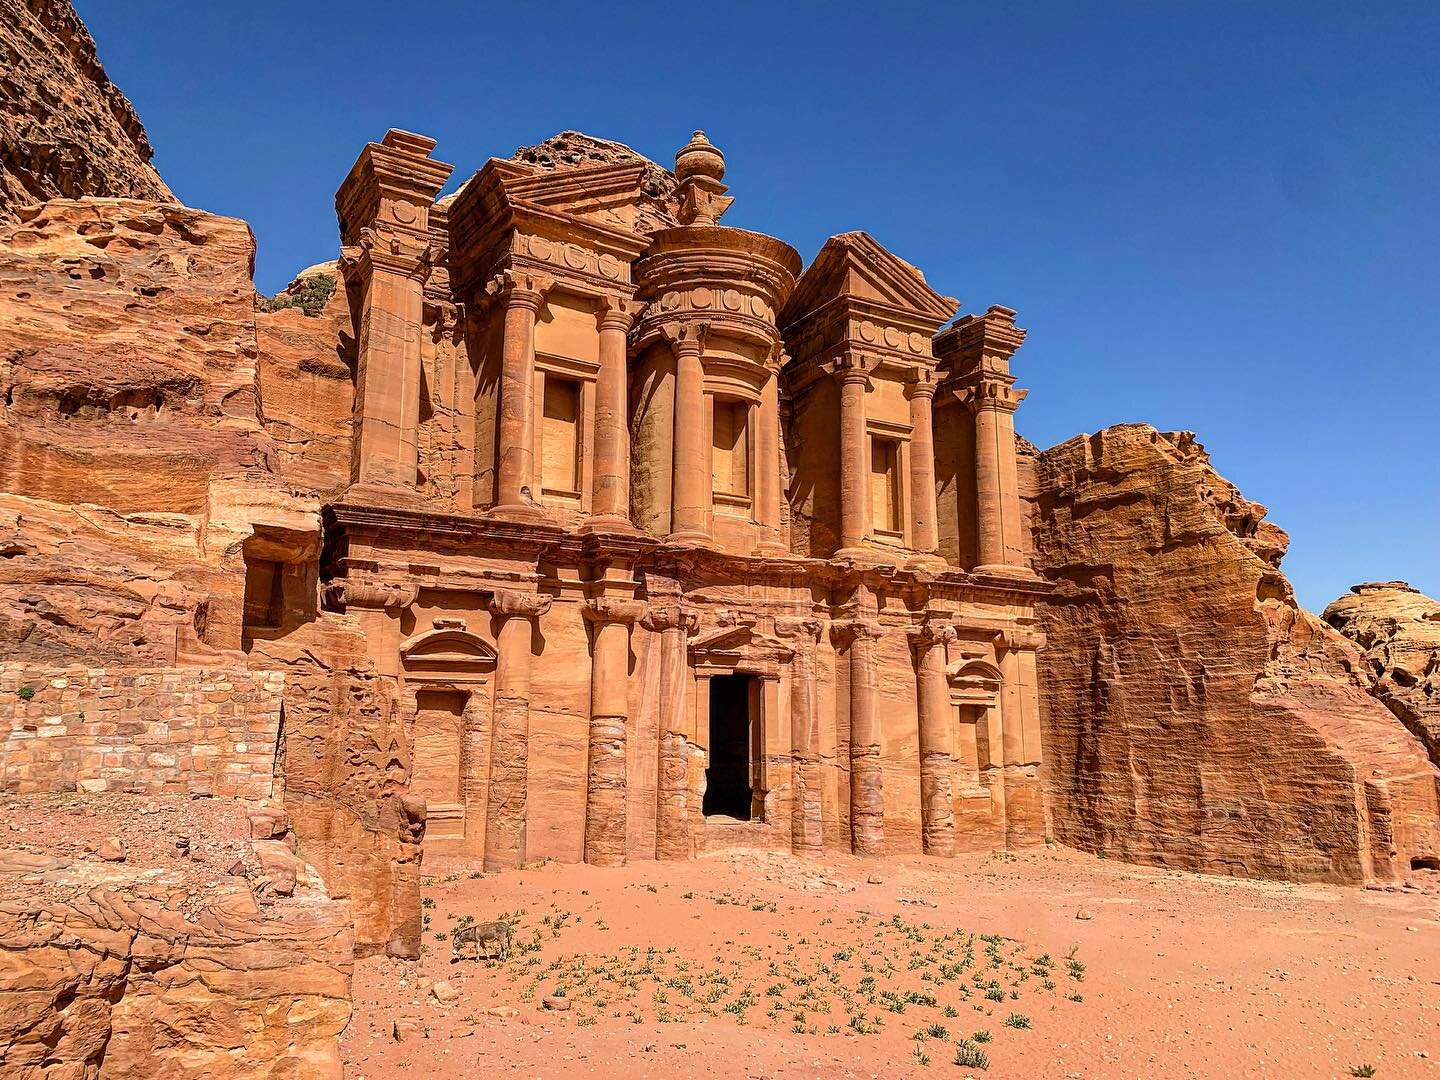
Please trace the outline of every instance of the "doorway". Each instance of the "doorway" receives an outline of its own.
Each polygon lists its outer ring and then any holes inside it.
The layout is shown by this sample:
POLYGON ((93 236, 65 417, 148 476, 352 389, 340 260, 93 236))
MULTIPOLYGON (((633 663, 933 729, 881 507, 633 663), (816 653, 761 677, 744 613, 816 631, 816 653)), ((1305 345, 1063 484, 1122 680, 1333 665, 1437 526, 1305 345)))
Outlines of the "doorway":
POLYGON ((743 821, 751 821, 755 790, 755 764, 758 758, 758 687, 754 677, 740 674, 715 675, 709 679, 709 764, 706 775, 707 783, 702 809, 705 816, 724 816, 743 821))
POLYGON ((416 712, 411 738, 412 760, 411 789, 427 799, 427 837, 439 839, 464 837, 464 798, 462 784, 462 763, 464 731, 464 715, 468 694, 447 690, 422 690, 416 694, 416 712))

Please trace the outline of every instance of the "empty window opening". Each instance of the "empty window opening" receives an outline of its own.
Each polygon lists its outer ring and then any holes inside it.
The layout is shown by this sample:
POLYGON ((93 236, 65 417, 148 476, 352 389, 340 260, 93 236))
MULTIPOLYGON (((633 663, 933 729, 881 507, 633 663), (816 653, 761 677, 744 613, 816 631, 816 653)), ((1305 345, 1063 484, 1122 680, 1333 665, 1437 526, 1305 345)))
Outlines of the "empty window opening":
POLYGON ((544 380, 541 473, 542 492, 573 497, 579 496, 580 481, 579 424, 581 412, 581 387, 577 381, 557 378, 547 375, 544 380))
POLYGON ((411 790, 424 796, 427 801, 427 835, 438 838, 464 836, 462 774, 463 716, 468 696, 461 691, 419 691, 416 697, 416 714, 411 738, 412 752, 411 790))
POLYGON ((742 500, 749 497, 749 469, 748 422, 750 405, 744 402, 716 398, 713 405, 712 442, 712 469, 713 489, 716 494, 742 500))
POLYGON ((755 765, 757 758, 758 728, 753 678, 745 675, 723 675, 710 678, 709 743, 709 762, 706 775, 707 783, 702 809, 705 816, 724 816, 744 821, 751 820, 755 794, 755 765))
POLYGON ((870 489, 872 526, 878 532, 898 535, 901 531, 901 491, 899 477, 900 446, 897 440, 872 436, 871 445, 871 480, 870 489))
POLYGON ((246 574, 243 621, 246 629, 275 630, 282 626, 284 611, 284 599, 283 582, 285 564, 272 560, 247 556, 245 558, 246 574))

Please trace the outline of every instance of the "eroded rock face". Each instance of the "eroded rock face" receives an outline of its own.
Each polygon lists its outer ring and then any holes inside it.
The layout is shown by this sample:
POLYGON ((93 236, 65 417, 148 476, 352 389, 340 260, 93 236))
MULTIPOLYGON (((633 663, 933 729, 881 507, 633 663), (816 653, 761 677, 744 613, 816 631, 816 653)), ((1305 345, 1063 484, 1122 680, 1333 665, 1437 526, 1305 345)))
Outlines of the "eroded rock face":
POLYGON ((1363 649, 1375 680, 1371 691, 1424 744, 1432 762, 1440 766, 1440 604, 1402 581, 1364 583, 1352 587, 1351 592, 1329 604, 1321 617, 1363 649))
POLYGON ((94 42, 68 0, 0 0, 0 128, 6 135, 0 142, 0 222, 14 220, 24 208, 54 197, 108 196, 170 201, 174 198, 150 162, 153 152, 144 129, 131 104, 107 76, 98 59, 94 42))
POLYGON ((1031 458, 1035 568, 1059 587, 1041 611, 1048 642, 1040 662, 1049 794, 1055 834, 1067 844, 1136 861, 1235 875, 1346 882, 1395 878, 1440 849, 1436 773, 1418 742, 1369 696, 1368 668, 1355 646, 1298 606, 1278 564, 1287 544, 1284 532, 1264 521, 1265 508, 1249 501, 1215 472, 1195 436, 1128 424, 1077 438, 1031 458))
POLYGON ((60 678, 71 664, 104 670, 117 681, 140 671, 194 678, 197 666, 242 667, 285 675, 283 737, 293 767, 288 786, 302 850, 356 911, 358 948, 412 954, 418 949, 418 862, 424 810, 403 801, 410 762, 390 727, 388 705, 345 617, 319 611, 320 496, 348 478, 351 382, 343 353, 348 314, 342 289, 317 316, 291 310, 258 313, 251 277, 254 241, 245 223, 176 206, 115 199, 52 200, 20 223, 0 227, 0 620, 5 658, 60 678), (273 611, 245 612, 246 582, 258 571, 279 577, 273 611))
POLYGON ((292 853, 283 813, 270 808, 251 815, 242 801, 113 795, 77 798, 72 795, 5 796, 3 810, 9 829, 0 852, 0 1063, 0 1075, 26 1080, 80 1077, 108 1080, 163 1076, 232 1080, 282 1076, 340 1078, 337 1038, 348 1020, 353 936, 348 906, 329 897, 312 868, 292 853))

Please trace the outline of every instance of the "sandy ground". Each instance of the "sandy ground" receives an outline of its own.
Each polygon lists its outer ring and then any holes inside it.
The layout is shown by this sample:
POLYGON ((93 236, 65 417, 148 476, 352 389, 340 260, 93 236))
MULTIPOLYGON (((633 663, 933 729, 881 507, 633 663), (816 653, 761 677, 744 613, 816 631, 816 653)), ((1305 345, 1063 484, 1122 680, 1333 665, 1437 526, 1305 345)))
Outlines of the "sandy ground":
POLYGON ((1058 849, 1015 855, 814 863, 779 854, 722 852, 688 863, 641 862, 617 869, 548 865, 488 877, 463 860, 427 859, 425 954, 418 966, 376 958, 356 965, 356 1016, 342 1041, 349 1078, 375 1080, 413 1076, 840 1077, 950 1076, 1019 1077, 1351 1077, 1440 1077, 1440 881, 1422 871, 1410 889, 1391 891, 1249 882, 1133 867, 1058 849), (452 961, 448 932, 464 919, 515 921, 514 954, 506 961, 452 961))

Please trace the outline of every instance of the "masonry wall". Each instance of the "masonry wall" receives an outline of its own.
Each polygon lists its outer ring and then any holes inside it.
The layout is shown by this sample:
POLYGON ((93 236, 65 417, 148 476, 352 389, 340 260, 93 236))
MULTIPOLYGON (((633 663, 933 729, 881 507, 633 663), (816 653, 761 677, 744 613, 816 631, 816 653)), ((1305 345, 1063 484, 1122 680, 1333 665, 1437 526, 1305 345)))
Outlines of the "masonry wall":
POLYGON ((10 792, 115 791, 137 794, 197 794, 255 799, 271 796, 284 681, 282 673, 236 669, 104 669, 0 664, 0 789, 10 792))

